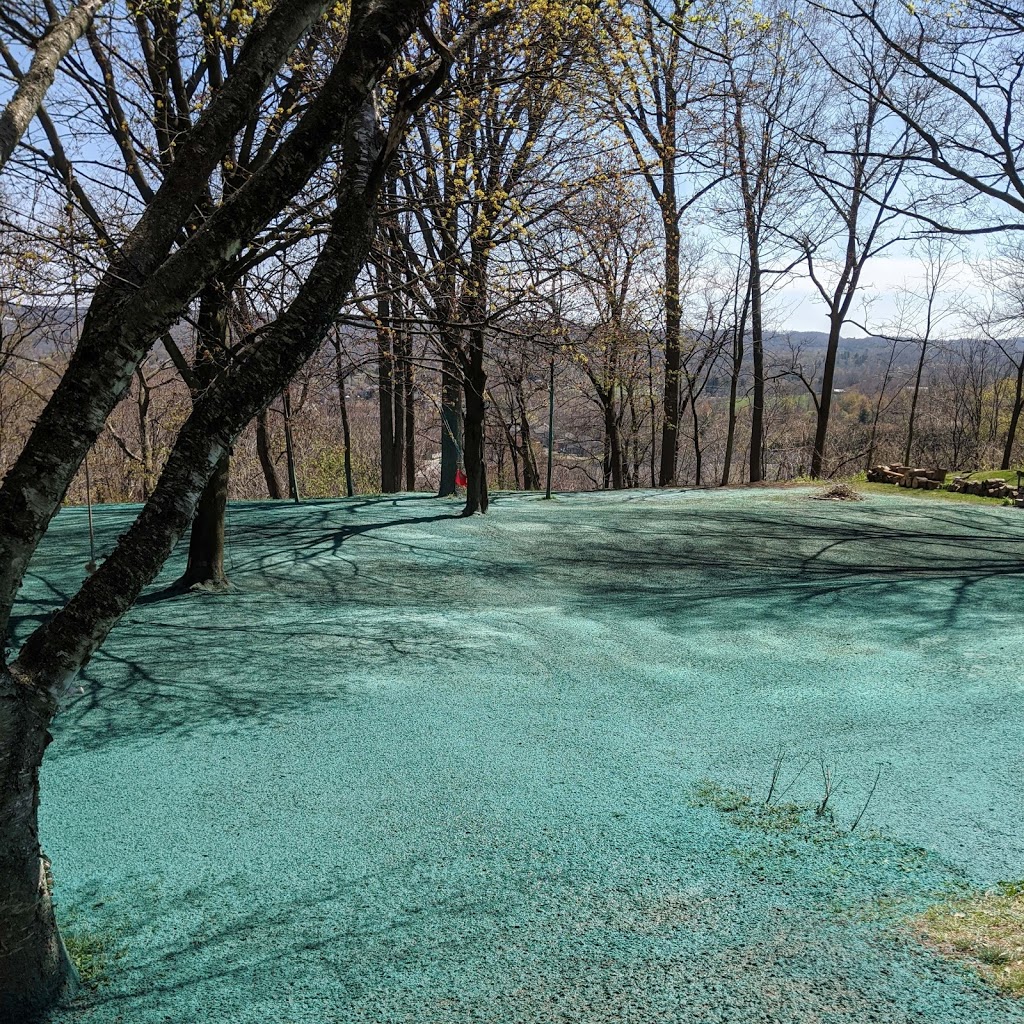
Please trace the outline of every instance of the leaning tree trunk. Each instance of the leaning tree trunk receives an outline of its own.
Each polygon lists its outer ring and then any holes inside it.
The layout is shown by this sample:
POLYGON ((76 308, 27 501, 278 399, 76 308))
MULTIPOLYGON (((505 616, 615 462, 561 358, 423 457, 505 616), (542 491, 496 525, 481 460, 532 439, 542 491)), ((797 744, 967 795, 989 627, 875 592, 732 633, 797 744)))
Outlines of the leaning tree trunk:
POLYGON ((256 418, 256 446, 258 457, 264 476, 268 491, 268 495, 271 499, 278 500, 283 499, 283 491, 276 470, 270 448, 270 431, 268 410, 264 409, 256 418))
MULTIPOLYGON (((64 607, 34 629, 8 672, 2 659, 16 589, 73 475, 103 423, 102 411, 123 394, 126 375, 181 308, 178 291, 140 286, 137 296, 156 304, 144 325, 132 324, 130 298, 108 313, 122 332, 109 337, 110 347, 80 342, 75 358, 40 418, 17 463, 0 488, 0 1020, 21 1024, 75 989, 75 976, 59 938, 52 907, 51 884, 39 843, 37 818, 39 769, 49 737, 48 726, 65 689, 158 572, 193 518, 197 501, 214 467, 246 424, 259 413, 319 347, 366 258, 373 230, 380 148, 375 109, 366 97, 428 10, 424 0, 395 0, 377 5, 363 22, 353 21, 347 53, 321 95, 338 98, 346 163, 328 236, 296 298, 232 374, 230 383, 217 379, 182 428, 150 500, 108 558, 64 607)), ((276 36, 267 27, 250 35, 240 53, 239 66, 276 36)), ((306 13, 307 4, 297 0, 272 8, 266 23, 306 13)), ((312 137, 322 136, 324 157, 336 139, 321 123, 312 137)), ((177 236, 180 219, 164 224, 170 238, 177 236)), ((229 81, 218 95, 238 101, 229 81)), ((236 130, 230 119, 220 118, 230 138, 236 130)), ((194 250, 186 256, 186 270, 197 262, 194 250)), ((250 231, 238 229, 235 240, 253 236, 250 231)), ((205 115, 195 126, 199 137, 206 123, 205 115)), ((209 154, 215 167, 223 147, 209 154)), ((268 221, 281 206, 265 209, 268 221)), ((189 209, 197 197, 183 193, 189 209)), ((257 95, 263 91, 267 76, 261 76, 257 95)), ((304 169, 301 159, 285 166, 304 169)), ((301 137, 301 124, 289 138, 301 137)), ((315 166, 322 152, 314 147, 315 166)))
POLYGON ((40 848, 37 815, 39 800, 39 771, 50 736, 48 729, 57 706, 31 687, 20 684, 6 668, 0 666, 0 953, 0 1019, 7 1024, 21 1024, 41 1019, 47 1008, 74 995, 78 989, 78 976, 69 959, 55 922, 49 862, 40 848))
POLYGON ((1022 357, 1017 367, 1014 402, 1010 420, 1000 468, 1005 471, 1010 468, 1019 421, 1024 403, 1024 357, 1022 357))

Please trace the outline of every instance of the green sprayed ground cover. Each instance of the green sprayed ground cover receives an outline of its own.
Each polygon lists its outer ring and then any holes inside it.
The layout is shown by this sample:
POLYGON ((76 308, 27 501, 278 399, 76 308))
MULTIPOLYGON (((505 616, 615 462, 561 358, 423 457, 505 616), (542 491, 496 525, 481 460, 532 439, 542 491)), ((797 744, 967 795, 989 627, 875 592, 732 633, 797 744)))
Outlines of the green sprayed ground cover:
MULTIPOLYGON (((90 665, 58 726, 45 770, 42 826, 63 914, 101 942, 103 982, 59 1022, 430 1022, 941 1022, 1024 1022, 1024 1007, 919 945, 904 922, 933 904, 1024 873, 1020 768, 1022 514, 1017 509, 956 507, 878 495, 854 504, 810 501, 806 490, 498 497, 491 516, 460 522, 455 505, 421 497, 232 507, 230 531, 232 595, 142 602, 90 665), (820 761, 835 771, 834 821, 774 814, 769 828, 707 800, 706 782, 762 801, 780 746, 785 755, 780 802, 813 806, 820 798, 820 761), (856 834, 848 831, 881 765, 881 783, 856 834)), ((23 591, 21 632, 73 590, 87 558, 84 512, 60 513, 23 591)), ((99 510, 102 545, 124 530, 129 509, 99 510)))

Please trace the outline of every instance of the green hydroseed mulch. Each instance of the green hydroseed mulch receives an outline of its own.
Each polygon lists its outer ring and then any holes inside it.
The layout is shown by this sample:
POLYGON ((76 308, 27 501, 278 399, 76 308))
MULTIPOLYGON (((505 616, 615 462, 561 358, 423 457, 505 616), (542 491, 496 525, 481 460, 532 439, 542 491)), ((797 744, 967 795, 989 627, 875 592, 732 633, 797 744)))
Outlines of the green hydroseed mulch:
MULTIPOLYGON (((920 946, 903 923, 936 901, 1024 873, 1024 511, 873 496, 860 503, 815 502, 802 490, 497 497, 489 517, 458 521, 456 504, 420 496, 231 506, 229 523, 231 595, 147 600, 133 610, 88 667, 57 726, 43 775, 42 826, 63 918, 95 963, 95 987, 58 1024, 413 1024, 619 1022, 966 1024, 1024 1022, 1024 1006, 920 946), (806 808, 822 801, 822 764, 836 783, 823 817, 806 808), (878 775, 877 789, 855 833, 848 832, 878 775), (761 807, 776 764, 779 780, 771 809, 761 807)), ((21 633, 74 589, 88 556, 83 510, 60 513, 23 589, 21 633)), ((101 548, 126 528, 132 509, 98 510, 101 548)), ((176 578, 183 551, 153 590, 176 578)))

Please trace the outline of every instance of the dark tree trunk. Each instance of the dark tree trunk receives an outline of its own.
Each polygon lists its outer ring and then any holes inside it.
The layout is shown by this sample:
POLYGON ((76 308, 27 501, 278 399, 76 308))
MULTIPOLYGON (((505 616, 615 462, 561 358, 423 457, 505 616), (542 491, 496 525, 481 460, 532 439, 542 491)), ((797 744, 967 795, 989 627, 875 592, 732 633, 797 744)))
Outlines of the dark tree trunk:
POLYGON ((47 1009, 76 993, 79 980, 59 934, 54 915, 49 863, 40 847, 38 830, 39 774, 44 752, 50 739, 49 724, 57 708, 35 689, 19 683, 4 667, 0 666, 0 1019, 7 1024, 26 1024, 42 1019, 47 1009))
POLYGON ((680 301, 680 238, 675 199, 675 174, 674 161, 668 161, 664 176, 664 202, 663 215, 665 234, 665 380, 663 406, 664 412, 659 480, 662 487, 675 485, 679 430, 680 359, 681 312, 680 301))
POLYGON ((405 318, 402 296, 396 296, 392 303, 392 374, 391 381, 393 414, 392 477, 395 492, 402 490, 404 460, 405 456, 405 410, 404 363, 403 354, 407 346, 405 318))
MULTIPOLYGON (((187 566, 184 574, 177 583, 178 588, 218 592, 225 590, 229 586, 224 569, 225 517, 229 483, 230 457, 226 454, 219 461, 200 498, 190 534, 187 566)), ((228 345, 230 293, 220 281, 215 280, 204 288, 200 296, 196 354, 192 377, 193 401, 198 400, 228 366, 228 345)))
POLYGON ((700 441, 700 424, 696 398, 693 393, 691 380, 689 402, 692 421, 692 435, 695 463, 695 475, 694 482, 697 487, 702 486, 702 469, 703 453, 700 441))
POLYGON ((300 501, 297 479, 296 462, 292 430, 292 415, 289 388, 285 388, 282 394, 282 402, 286 451, 286 461, 289 498, 296 503, 300 501))
POLYGON ((398 475, 400 468, 395 465, 395 389, 394 332, 392 326, 391 309, 392 301, 389 293, 391 282, 386 259, 382 257, 377 263, 377 287, 379 295, 377 302, 378 387, 379 405, 379 428, 382 493, 395 493, 398 489, 398 475))
POLYGON ((520 451, 523 470, 523 486, 525 490, 540 490, 541 482, 532 441, 525 400, 520 390, 519 400, 520 410, 520 451))
POLYGON ((749 456, 749 479, 751 483, 762 481, 764 476, 764 403, 765 379, 760 270, 756 237, 751 244, 750 290, 751 296, 751 344, 753 368, 753 390, 751 412, 751 436, 749 456))
POLYGON ((810 472, 811 478, 820 478, 824 473, 827 440, 833 391, 835 365, 839 342, 842 322, 838 317, 832 316, 823 369, 821 391, 818 409, 814 445, 811 462, 810 472))
POLYGON ((485 398, 486 374, 482 365, 482 331, 479 338, 473 340, 470 362, 465 368, 465 417, 464 454, 467 483, 466 504, 462 514, 467 516, 488 511, 488 495, 485 454, 485 423, 486 407, 485 398))
POLYGON ((441 465, 439 497, 453 496, 456 492, 455 478, 462 456, 462 383, 456 362, 454 343, 449 341, 443 351, 441 394, 441 465))
POLYGON ((343 436, 343 453, 346 488, 346 495, 350 498, 354 496, 354 484, 351 454, 351 439, 350 426, 344 390, 342 390, 340 397, 340 413, 343 436))
POLYGON ((1013 449, 1024 400, 1024 356, 1017 366, 1014 401, 1000 468, 1004 470, 1009 470, 1012 461, 1013 449))
POLYGON ((624 488, 623 465, 623 455, 622 451, 619 420, 616 413, 612 388, 602 396, 605 436, 607 448, 606 487, 609 479, 613 489, 620 490, 624 488))
POLYGON ((727 432, 723 460, 723 470, 721 480, 721 486, 728 486, 730 482, 733 453, 735 442, 735 432, 737 416, 736 407, 738 391, 739 369, 736 364, 735 347, 734 352, 733 368, 731 373, 728 406, 727 432))
POLYGON ((407 335, 403 358, 404 415, 406 489, 411 492, 416 491, 415 426, 414 366, 412 360, 412 339, 407 335))
POLYGON ((225 512, 228 495, 230 455, 225 454, 219 461, 200 498, 191 529, 186 571, 178 582, 178 587, 214 592, 226 590, 229 585, 224 568, 225 540, 225 512))
POLYGON ((269 498, 279 500, 284 496, 277 474, 270 448, 270 431, 268 410, 264 409, 256 418, 256 443, 257 453, 267 486, 269 498))

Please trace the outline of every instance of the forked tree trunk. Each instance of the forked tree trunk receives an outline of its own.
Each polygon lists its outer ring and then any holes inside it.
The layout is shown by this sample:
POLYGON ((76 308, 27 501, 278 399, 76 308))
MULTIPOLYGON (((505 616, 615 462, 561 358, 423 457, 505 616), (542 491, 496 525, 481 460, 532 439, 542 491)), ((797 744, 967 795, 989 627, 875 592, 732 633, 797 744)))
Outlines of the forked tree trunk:
POLYGON ((196 515, 191 528, 187 567, 177 585, 183 588, 219 592, 227 589, 229 585, 224 568, 225 536, 225 513, 228 494, 230 455, 224 455, 218 463, 213 475, 205 487, 197 507, 196 515))
POLYGON ((5 668, 0 667, 0 955, 0 1019, 7 1024, 26 1024, 40 1020, 51 1006, 73 996, 79 989, 78 978, 60 936, 54 915, 49 864, 40 847, 37 816, 39 800, 39 771, 50 736, 48 728, 56 708, 33 688, 19 684, 5 668))
POLYGON ((522 395, 520 381, 520 452, 523 468, 523 486, 525 490, 540 490, 541 483, 534 450, 525 399, 522 395))

